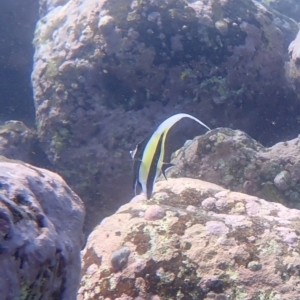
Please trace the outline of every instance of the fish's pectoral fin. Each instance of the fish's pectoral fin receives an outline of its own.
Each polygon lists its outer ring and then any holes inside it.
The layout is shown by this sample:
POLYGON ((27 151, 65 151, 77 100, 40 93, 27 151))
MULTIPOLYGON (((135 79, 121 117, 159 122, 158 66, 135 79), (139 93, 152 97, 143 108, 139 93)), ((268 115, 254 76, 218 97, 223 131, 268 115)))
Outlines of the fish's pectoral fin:
POLYGON ((167 178, 165 172, 170 168, 175 166, 175 164, 169 163, 163 163, 162 166, 161 170, 163 175, 167 181, 167 178))
POLYGON ((137 188, 140 187, 138 188, 142 189, 142 187, 141 183, 137 180, 136 180, 133 185, 134 195, 135 197, 137 194, 137 188))

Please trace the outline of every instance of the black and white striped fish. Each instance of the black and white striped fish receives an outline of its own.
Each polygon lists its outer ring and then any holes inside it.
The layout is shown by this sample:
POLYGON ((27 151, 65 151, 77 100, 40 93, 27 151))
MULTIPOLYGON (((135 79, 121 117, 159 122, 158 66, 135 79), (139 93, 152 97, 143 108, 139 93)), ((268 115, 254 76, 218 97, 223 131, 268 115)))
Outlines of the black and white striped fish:
POLYGON ((134 150, 130 152, 133 162, 134 181, 133 186, 136 195, 137 186, 139 186, 146 195, 149 200, 152 194, 154 184, 158 176, 162 173, 166 179, 165 173, 167 169, 173 166, 173 165, 164 161, 165 155, 166 138, 169 131, 173 125, 183 118, 190 118, 203 126, 210 131, 210 128, 196 118, 188 114, 180 113, 170 117, 160 124, 153 134, 141 141, 134 150))

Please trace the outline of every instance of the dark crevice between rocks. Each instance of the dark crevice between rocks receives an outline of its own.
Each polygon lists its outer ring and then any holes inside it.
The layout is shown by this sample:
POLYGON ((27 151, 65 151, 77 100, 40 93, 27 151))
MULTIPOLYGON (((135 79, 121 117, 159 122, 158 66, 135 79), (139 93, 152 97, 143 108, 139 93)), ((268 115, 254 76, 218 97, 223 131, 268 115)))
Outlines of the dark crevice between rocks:
POLYGON ((31 83, 31 74, 32 70, 34 49, 32 43, 36 23, 39 17, 38 14, 39 1, 30 1, 16 0, 17 1, 4 0, 0 1, 0 27, 3 29, 0 33, 0 38, 2 46, 0 46, 0 76, 1 80, 0 85, 0 123, 11 119, 23 121, 26 124, 33 127, 35 123, 34 118, 35 113, 32 88, 31 83))

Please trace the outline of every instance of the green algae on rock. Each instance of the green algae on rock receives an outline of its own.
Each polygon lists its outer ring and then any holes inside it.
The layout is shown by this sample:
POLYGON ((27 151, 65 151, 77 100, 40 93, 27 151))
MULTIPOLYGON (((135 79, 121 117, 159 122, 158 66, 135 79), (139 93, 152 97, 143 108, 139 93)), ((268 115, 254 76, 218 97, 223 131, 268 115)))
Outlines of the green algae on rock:
POLYGON ((290 141, 278 143, 271 147, 264 147, 243 132, 226 128, 214 129, 202 136, 198 137, 175 153, 171 162, 176 166, 168 171, 168 177, 183 177, 196 178, 208 181, 217 184, 235 191, 243 192, 272 201, 278 202, 292 208, 300 208, 299 198, 296 196, 300 194, 300 187, 298 183, 300 179, 299 155, 298 146, 300 142, 299 137, 290 141))

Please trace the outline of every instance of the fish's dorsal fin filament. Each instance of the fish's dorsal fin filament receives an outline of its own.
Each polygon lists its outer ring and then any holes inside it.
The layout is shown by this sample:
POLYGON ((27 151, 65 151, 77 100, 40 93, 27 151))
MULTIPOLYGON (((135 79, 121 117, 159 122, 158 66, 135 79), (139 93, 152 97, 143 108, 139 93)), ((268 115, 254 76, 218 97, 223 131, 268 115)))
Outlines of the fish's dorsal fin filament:
POLYGON ((167 169, 174 166, 173 164, 164 162, 165 156, 165 149, 166 139, 169 131, 173 125, 183 118, 188 118, 193 120, 207 129, 210 130, 208 126, 198 119, 188 114, 183 113, 179 113, 170 117, 160 124, 154 132, 148 137, 144 139, 138 144, 134 150, 130 152, 132 158, 134 162, 134 166, 135 176, 134 180, 136 180, 134 188, 138 185, 140 186, 142 190, 146 195, 148 200, 151 198, 153 187, 157 177, 161 171, 167 181, 166 172, 167 169))
POLYGON ((167 180, 166 171, 170 168, 175 166, 175 164, 169 163, 163 163, 161 169, 161 171, 165 179, 167 180))

